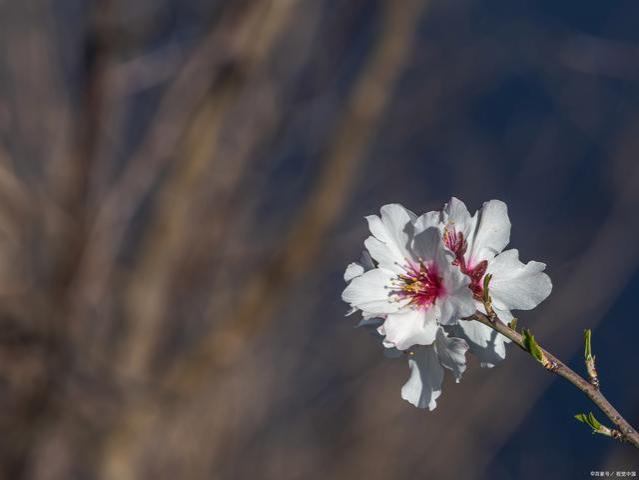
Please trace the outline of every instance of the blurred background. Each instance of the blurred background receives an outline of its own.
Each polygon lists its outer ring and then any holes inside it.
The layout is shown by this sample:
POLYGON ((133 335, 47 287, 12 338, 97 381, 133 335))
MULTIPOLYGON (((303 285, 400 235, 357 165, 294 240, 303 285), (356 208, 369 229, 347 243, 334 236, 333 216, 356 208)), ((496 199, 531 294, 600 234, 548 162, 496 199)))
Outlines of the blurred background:
POLYGON ((436 411, 421 411, 400 399, 400 389, 409 374, 405 359, 385 359, 375 338, 357 329, 340 298, 344 266, 359 257, 368 230, 363 218, 385 203, 400 202, 418 213, 439 207, 453 194, 474 210, 493 197, 507 202, 513 226, 511 239, 524 260, 544 261, 555 286, 551 297, 533 312, 521 312, 520 319, 547 348, 582 373, 582 331, 591 327, 603 391, 632 424, 639 425, 639 352, 637 348, 639 296, 639 5, 636 1, 378 0, 135 0, 1 0, 0 11, 0 478, 7 479, 417 479, 586 479, 595 471, 638 471, 637 451, 590 432, 572 416, 595 408, 571 385, 546 373, 520 351, 510 347, 507 361, 490 370, 472 363, 459 385, 448 376, 436 411))

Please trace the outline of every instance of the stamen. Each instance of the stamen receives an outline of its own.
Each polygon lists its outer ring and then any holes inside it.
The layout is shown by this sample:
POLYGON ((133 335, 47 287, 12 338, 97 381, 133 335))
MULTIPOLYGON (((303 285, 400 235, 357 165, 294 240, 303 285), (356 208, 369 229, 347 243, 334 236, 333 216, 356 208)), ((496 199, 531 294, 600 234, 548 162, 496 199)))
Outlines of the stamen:
POLYGON ((483 278, 487 270, 488 262, 484 260, 471 269, 467 269, 464 273, 470 277, 471 282, 469 287, 473 293, 474 298, 482 302, 483 296, 483 278))
POLYGON ((441 279, 437 274, 436 267, 425 262, 423 258, 419 258, 417 265, 413 262, 407 261, 404 267, 405 273, 398 274, 390 283, 394 288, 394 293, 396 301, 403 300, 408 300, 406 305, 412 308, 429 308, 443 292, 443 287, 441 279))
POLYGON ((467 273, 467 269, 464 258, 467 248, 467 242, 462 232, 457 232, 454 228, 453 223, 449 223, 444 229, 442 238, 445 245, 455 256, 455 260, 451 263, 456 266, 459 266, 463 273, 467 273))

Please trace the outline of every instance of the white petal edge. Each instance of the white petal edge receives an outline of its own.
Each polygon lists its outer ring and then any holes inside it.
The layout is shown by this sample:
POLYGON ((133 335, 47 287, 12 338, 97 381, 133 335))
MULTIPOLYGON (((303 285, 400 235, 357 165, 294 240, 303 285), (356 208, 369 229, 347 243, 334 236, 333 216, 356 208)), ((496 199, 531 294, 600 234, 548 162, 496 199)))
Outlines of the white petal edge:
POLYGON ((399 302, 396 302, 390 294, 392 291, 388 288, 394 275, 392 271, 376 268, 352 279, 350 283, 345 289, 342 294, 342 299, 353 307, 355 307, 370 315, 382 315, 396 312, 400 307, 399 302))
POLYGON ((493 275, 490 285, 491 296, 495 307, 504 310, 529 310, 534 308, 549 296, 553 287, 549 276, 543 272, 545 264, 533 261, 523 264, 519 259, 518 250, 512 249, 501 253, 489 263, 487 272, 493 275))
POLYGON ((435 227, 439 229, 441 227, 442 221, 441 212, 437 211, 431 211, 420 215, 414 223, 415 229, 416 234, 425 230, 431 227, 435 227))
POLYGON ((386 348, 396 348, 399 350, 405 350, 415 345, 431 345, 435 340, 438 326, 436 320, 438 313, 438 308, 434 306, 426 310, 414 309, 407 307, 399 312, 387 315, 385 322, 379 327, 378 332, 385 337, 383 343, 386 348))
POLYGON ((446 228, 453 228, 456 232, 461 233, 468 242, 472 241, 476 225, 476 213, 472 218, 466 206, 462 201, 455 197, 452 197, 444 206, 442 212, 442 230, 446 228))
POLYGON ((449 337, 443 329, 439 327, 437 335, 435 346, 440 364, 444 367, 452 371, 456 381, 459 382, 463 373, 466 369, 466 359, 465 355, 469 348, 468 344, 464 339, 455 337, 449 337))
POLYGON ((374 215, 366 217, 372 235, 387 246, 392 252, 394 257, 402 264, 405 258, 410 258, 409 246, 413 232, 413 223, 417 218, 415 214, 399 204, 388 204, 381 207, 380 211, 381 217, 374 215))
POLYGON ((351 281, 352 279, 361 275, 365 272, 364 268, 360 263, 353 262, 348 265, 344 273, 344 280, 347 282, 351 281))
POLYGON ((439 362, 436 350, 433 346, 422 346, 416 348, 408 360, 410 371, 410 375, 408 380, 402 388, 401 393, 402 398, 418 408, 427 408, 432 411, 437 405, 436 400, 441 394, 441 387, 444 375, 444 371, 439 362))
POLYGON ((405 263, 405 257, 399 257, 397 248, 390 248, 387 244, 382 242, 373 236, 369 236, 365 241, 364 244, 371 258, 378 262, 379 266, 397 273, 403 273, 404 269, 402 267, 405 263))
POLYGON ((477 213, 477 224, 476 229, 466 255, 471 264, 476 264, 484 260, 491 260, 509 244, 511 225, 509 218, 506 204, 499 200, 491 200, 484 203, 482 207, 477 213))
POLYGON ((455 331, 455 335, 465 339, 469 347, 470 351, 480 362, 482 367, 492 368, 506 357, 506 351, 505 344, 508 343, 508 339, 491 328, 475 320, 460 321, 455 331))

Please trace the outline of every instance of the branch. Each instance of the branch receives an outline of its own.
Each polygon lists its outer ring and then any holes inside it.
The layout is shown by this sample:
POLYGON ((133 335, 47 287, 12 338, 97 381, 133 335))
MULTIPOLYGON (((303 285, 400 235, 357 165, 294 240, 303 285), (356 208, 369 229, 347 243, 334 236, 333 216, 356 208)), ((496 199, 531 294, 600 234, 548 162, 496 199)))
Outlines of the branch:
MULTIPOLYGON (((639 434, 621 415, 595 386, 583 378, 567 366, 551 353, 539 346, 530 332, 525 330, 522 335, 502 322, 496 315, 487 315, 478 311, 474 315, 464 320, 475 320, 493 329, 511 340, 524 350, 536 358, 547 370, 560 376, 567 380, 581 390, 619 429, 610 429, 599 424, 600 428, 594 428, 599 422, 587 423, 597 432, 631 444, 639 449, 639 434)), ((591 413, 588 417, 581 415, 585 418, 595 418, 591 413)), ((580 421, 585 421, 579 418, 580 421)))

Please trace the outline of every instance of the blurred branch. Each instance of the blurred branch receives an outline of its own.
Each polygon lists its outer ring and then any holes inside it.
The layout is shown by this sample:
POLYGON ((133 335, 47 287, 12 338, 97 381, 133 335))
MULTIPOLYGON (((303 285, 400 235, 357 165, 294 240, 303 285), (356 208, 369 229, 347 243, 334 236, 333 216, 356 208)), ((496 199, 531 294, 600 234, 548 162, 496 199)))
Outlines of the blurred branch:
POLYGON ((248 279, 249 284, 245 287, 239 311, 232 315, 224 325, 202 341, 195 351, 169 373, 166 383, 180 393, 191 392, 205 381, 209 381, 215 369, 229 365, 259 329, 264 326, 281 300, 287 286, 297 278, 310 264, 321 246, 327 232, 340 214, 367 147, 375 132, 394 86, 409 53, 413 35, 422 7, 422 1, 413 0, 401 4, 391 1, 385 2, 384 22, 382 33, 349 98, 342 121, 337 125, 334 139, 321 163, 325 166, 315 186, 282 247, 262 273, 248 279))
MULTIPOLYGON (((420 16, 422 1, 413 0, 399 4, 393 1, 385 2, 384 22, 381 33, 350 95, 341 120, 336 127, 334 137, 327 150, 321 174, 281 248, 264 270, 246 279, 248 283, 243 289, 242 302, 238 311, 228 317, 197 345, 194 352, 190 352, 169 371, 163 381, 164 386, 182 398, 188 398, 210 383, 218 372, 230 365, 247 344, 267 323, 282 299, 287 287, 310 265, 332 225, 339 217, 367 148, 377 129, 383 112, 410 51, 413 34, 420 16)), ((153 415, 148 406, 142 402, 134 404, 110 439, 104 463, 107 476, 123 478, 134 476, 127 450, 151 424, 153 415)))
POLYGON ((189 59, 176 79, 164 95, 155 119, 145 140, 128 164, 120 179, 100 204, 95 220, 91 228, 81 267, 76 279, 76 285, 83 294, 78 296, 79 305, 75 307, 82 310, 84 303, 93 304, 99 300, 130 222, 145 197, 171 160, 176 157, 178 148, 193 115, 204 101, 220 73, 226 68, 231 67, 242 73, 249 72, 254 65, 262 59, 264 44, 269 44, 269 35, 273 32, 266 27, 270 23, 265 21, 273 4, 284 5, 288 2, 248 2, 245 11, 239 12, 232 7, 189 59), (264 36, 260 37, 261 28, 266 30, 264 36), (255 42, 256 37, 261 38, 263 42, 255 42))
MULTIPOLYGON (((226 201, 242 176, 252 147, 271 132, 277 124, 277 109, 270 98, 265 101, 259 101, 264 89, 272 89, 264 70, 296 4, 294 0, 273 3, 253 37, 255 52, 249 63, 208 95, 199 108, 185 135, 183 161, 170 173, 156 203, 151 223, 145 235, 143 254, 133 273, 128 290, 132 332, 128 336, 124 350, 123 368, 125 375, 140 376, 146 371, 161 328, 160 321, 170 297, 168 290, 176 268, 184 253, 189 251, 189 225, 192 221, 193 209, 203 190, 217 191, 216 208, 209 212, 206 222, 218 226, 218 232, 223 231, 230 208, 226 201), (231 119, 235 106, 251 100, 250 109, 253 121, 247 121, 235 129, 245 134, 240 145, 229 152, 224 149, 220 138, 231 119), (206 175, 214 170, 217 175, 206 175)), ((215 250, 217 246, 215 241, 208 243, 209 250, 215 250)))

